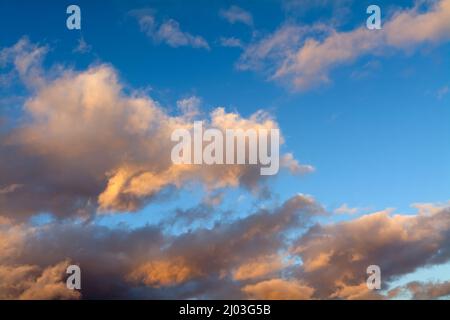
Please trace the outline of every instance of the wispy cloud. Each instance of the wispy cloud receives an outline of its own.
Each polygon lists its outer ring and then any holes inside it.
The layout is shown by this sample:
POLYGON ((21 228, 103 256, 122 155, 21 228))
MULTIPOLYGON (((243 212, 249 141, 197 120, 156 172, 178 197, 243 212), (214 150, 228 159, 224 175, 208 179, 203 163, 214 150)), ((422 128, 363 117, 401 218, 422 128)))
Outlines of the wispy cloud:
POLYGON ((137 18, 141 31, 157 43, 163 42, 172 47, 177 48, 175 47, 189 46, 195 48, 210 49, 208 42, 203 37, 181 30, 179 22, 173 19, 169 19, 162 22, 158 22, 153 11, 145 9, 147 10, 134 10, 129 13, 137 18))
POLYGON ((0 195, 3 195, 11 193, 22 187, 22 185, 18 184, 11 184, 11 185, 3 187, 0 187, 0 195))
POLYGON ((360 209, 355 207, 354 208, 350 208, 347 204, 344 203, 344 204, 334 210, 335 213, 342 214, 354 214, 358 213, 360 209))
POLYGON ((220 40, 220 44, 224 47, 232 47, 243 48, 244 46, 241 40, 237 38, 233 37, 225 38, 227 37, 221 37, 220 40))
POLYGON ((90 52, 92 50, 92 46, 87 43, 84 38, 85 37, 81 37, 78 39, 78 43, 77 45, 73 50, 73 52, 77 53, 81 53, 82 54, 90 52))
POLYGON ((200 97, 195 96, 191 96, 191 97, 181 99, 177 101, 177 105, 178 109, 182 112, 182 114, 188 117, 192 117, 197 115, 200 113, 199 109, 202 101, 200 97))
POLYGON ((444 98, 444 96, 445 96, 449 93, 450 89, 448 85, 446 85, 444 86, 439 89, 438 90, 436 94, 437 98, 440 99, 444 98))
POLYGON ((431 5, 426 12, 421 11, 418 6, 405 10, 397 11, 383 25, 383 30, 369 30, 364 27, 345 32, 321 25, 304 26, 290 25, 284 25, 272 34, 248 46, 241 57, 238 66, 243 69, 263 70, 267 73, 269 79, 282 81, 297 90, 305 90, 318 85, 331 82, 329 72, 340 65, 347 64, 364 55, 381 55, 388 49, 407 50, 427 43, 434 44, 450 39, 450 0, 440 0, 431 5))
POLYGON ((448 207, 435 210, 430 214, 399 215, 389 210, 372 213, 348 221, 323 225, 314 223, 316 218, 325 214, 323 207, 310 196, 296 195, 270 210, 261 208, 244 217, 216 223, 212 228, 199 227, 177 235, 164 233, 161 225, 147 226, 138 229, 120 228, 111 229, 100 225, 61 222, 38 226, 24 224, 0 226, 0 297, 16 298, 79 298, 76 292, 65 290, 62 280, 62 272, 68 264, 67 257, 83 266, 82 298, 164 298, 187 299, 206 296, 213 298, 296 299, 382 299, 395 297, 402 290, 408 290, 416 298, 439 298, 449 294, 448 283, 410 283, 404 287, 389 287, 391 282, 422 267, 442 264, 450 260, 449 242, 450 218, 448 207), (369 290, 366 285, 366 267, 372 264, 380 265, 383 275, 383 284, 388 293, 369 290), (292 230, 300 234, 292 240, 292 230))
POLYGON ((238 23, 242 23, 251 26, 253 25, 253 18, 251 14, 247 11, 237 6, 233 5, 227 9, 224 9, 220 10, 219 14, 222 18, 226 19, 229 23, 233 24, 238 23))

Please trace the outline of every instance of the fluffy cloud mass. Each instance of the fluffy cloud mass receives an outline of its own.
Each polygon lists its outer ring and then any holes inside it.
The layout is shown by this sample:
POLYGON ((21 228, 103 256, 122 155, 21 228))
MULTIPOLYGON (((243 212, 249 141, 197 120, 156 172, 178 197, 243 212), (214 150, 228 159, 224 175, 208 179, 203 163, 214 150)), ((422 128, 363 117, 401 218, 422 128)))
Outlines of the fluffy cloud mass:
MULTIPOLYGON (((194 96, 178 100, 179 113, 174 115, 145 93, 124 87, 117 72, 111 65, 100 64, 78 71, 59 66, 46 70, 41 63, 48 49, 23 38, 16 45, 0 50, 0 66, 24 86, 27 93, 20 120, 0 130, 0 299, 183 298, 260 299, 384 299, 408 295, 417 299, 446 297, 450 292, 448 282, 413 282, 397 287, 393 281, 420 268, 448 263, 450 259, 450 205, 415 204, 416 214, 406 215, 387 210, 361 215, 347 221, 332 222, 331 215, 315 198, 303 194, 289 195, 243 209, 236 205, 219 212, 225 189, 243 188, 258 196, 264 194, 267 180, 260 177, 260 165, 174 165, 171 160, 171 133, 180 127, 192 131, 193 119, 201 119, 201 99, 194 96), (98 222, 108 213, 135 211, 173 191, 199 185, 206 195, 201 203, 190 208, 169 209, 161 213, 162 219, 139 227, 105 225, 98 222), (79 265, 82 271, 82 291, 71 291, 65 287, 66 269, 69 264, 79 265), (368 265, 379 265, 382 271, 383 291, 370 291, 366 284, 368 265), (51 220, 38 223, 32 219, 41 213, 51 214, 51 220), (208 225, 197 222, 209 219, 213 213, 217 219, 208 225), (175 225, 180 228, 175 232, 170 228, 175 225)), ((207 128, 278 129, 278 123, 266 112, 258 111, 247 117, 217 107, 203 120, 207 128)), ((295 31, 310 32, 294 26, 287 26, 279 31, 279 38, 267 40, 259 54, 280 57, 288 39, 295 31)), ((283 153, 280 164, 292 174, 313 173, 314 166, 300 164, 291 153, 283 153)), ((358 214, 358 209, 344 205, 335 212, 358 214)), ((402 19, 418 19, 412 11, 402 19)))
POLYGON ((433 213, 421 211, 414 215, 399 215, 388 211, 376 212, 349 221, 324 225, 315 223, 315 219, 326 214, 322 206, 309 196, 298 195, 269 210, 258 210, 243 218, 226 222, 218 222, 211 228, 200 227, 178 235, 166 233, 160 225, 131 229, 123 227, 113 229, 92 224, 52 223, 37 227, 26 224, 16 225, 5 224, 0 229, 0 278, 8 276, 9 281, 2 281, 0 292, 1 297, 20 298, 42 297, 47 298, 202 298, 307 299, 387 299, 407 293, 418 299, 443 297, 449 294, 448 283, 426 283, 412 282, 402 287, 390 287, 390 283, 399 276, 411 273, 418 268, 448 262, 450 257, 450 208, 437 208, 433 213), (81 297, 72 291, 63 290, 63 269, 70 261, 77 264, 84 270, 81 297), (379 265, 383 273, 383 291, 370 291, 366 285, 366 267, 371 264, 379 265))
POLYGON ((292 249, 294 253, 299 254, 304 262, 301 272, 301 277, 306 277, 323 296, 348 298, 349 293, 355 297, 367 290, 365 283, 367 277, 365 272, 368 265, 379 265, 383 273, 383 279, 388 282, 398 276, 410 273, 420 267, 442 263, 448 261, 450 257, 450 210, 446 208, 440 208, 432 213, 421 211, 416 215, 394 215, 388 210, 365 215, 357 219, 331 225, 322 226, 318 225, 313 227, 296 242, 292 249), (357 289, 359 285, 361 290, 354 290, 350 292, 349 288, 357 289))
MULTIPOLYGON (((5 225, 0 229, 0 237, 2 248, 0 259, 1 270, 17 269, 20 277, 49 286, 53 283, 43 272, 41 276, 28 274, 57 265, 63 256, 81 266, 83 278, 82 293, 84 298, 97 298, 101 297, 118 298, 145 297, 162 298, 166 297, 177 298, 200 297, 204 295, 215 297, 246 297, 246 290, 241 291, 241 284, 279 274, 280 266, 272 265, 250 277, 238 277, 239 270, 244 271, 246 265, 265 259, 275 251, 283 248, 287 240, 285 233, 290 230, 306 228, 313 217, 323 213, 323 208, 309 197, 298 194, 272 210, 259 210, 242 219, 225 223, 218 223, 211 229, 202 228, 177 236, 163 233, 161 226, 149 226, 136 229, 118 228, 112 229, 92 224, 56 223, 35 227, 24 224, 15 226, 5 225), (38 280, 45 277, 45 281, 38 280)), ((0 294, 11 294, 7 283, 0 294)), ((300 288, 294 287, 283 289, 294 292, 300 288)), ((17 298, 26 288, 15 294, 17 298)), ((255 290, 248 289, 253 296, 255 290)))
MULTIPOLYGON (((26 118, 23 124, 0 136, 0 215, 7 217, 19 219, 38 213, 47 212, 60 216, 87 216, 96 212, 135 211, 169 188, 180 188, 191 182, 199 182, 210 190, 219 188, 243 186, 253 190, 257 189, 262 180, 259 174, 259 165, 174 165, 171 160, 171 151, 173 144, 170 138, 173 131, 180 128, 191 130, 193 125, 192 117, 196 115, 199 102, 197 97, 179 101, 182 113, 177 116, 171 116, 153 99, 137 92, 125 94, 116 71, 109 65, 99 65, 80 72, 65 69, 48 77, 40 66, 43 49, 23 39, 11 49, 4 49, 1 54, 5 61, 12 61, 20 76, 30 80, 26 83, 31 87, 32 96, 25 101, 24 110, 26 118)), ((267 129, 278 128, 277 124, 267 113, 260 111, 246 119, 235 113, 228 113, 222 108, 216 108, 206 120, 207 125, 224 131, 229 128, 250 129, 267 129)), ((292 170, 298 169, 298 164, 289 156, 289 161, 285 163, 292 170)))
POLYGON ((269 79, 282 81, 297 90, 304 90, 321 84, 330 82, 330 71, 340 65, 351 63, 358 58, 365 55, 379 55, 392 50, 407 50, 426 44, 436 44, 450 39, 450 0, 440 0, 435 2, 431 2, 426 12, 420 10, 421 1, 413 8, 401 11, 396 11, 390 18, 386 18, 383 22, 381 30, 369 30, 365 26, 349 31, 340 31, 320 23, 309 26, 301 26, 290 23, 282 26, 272 34, 248 46, 240 59, 238 66, 242 69, 261 70, 268 74, 269 79))

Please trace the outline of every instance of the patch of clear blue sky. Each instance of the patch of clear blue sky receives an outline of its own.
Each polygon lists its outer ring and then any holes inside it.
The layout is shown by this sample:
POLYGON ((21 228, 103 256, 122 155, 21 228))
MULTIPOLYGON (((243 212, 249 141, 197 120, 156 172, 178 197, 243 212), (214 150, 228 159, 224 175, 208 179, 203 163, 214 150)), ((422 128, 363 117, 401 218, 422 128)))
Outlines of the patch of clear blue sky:
MULTIPOLYGON (((234 66, 241 53, 240 49, 220 47, 219 37, 237 37, 247 44, 255 30, 264 35, 272 32, 287 20, 302 24, 308 24, 334 17, 340 30, 349 30, 365 24, 367 1, 350 1, 340 7, 324 8, 304 5, 287 12, 283 11, 283 1, 244 1, 236 3, 254 16, 254 28, 241 24, 231 25, 218 16, 219 10, 227 7, 233 2, 200 0, 186 1, 30 1, 20 0, 0 2, 0 47, 11 46, 26 34, 31 41, 49 45, 51 50, 45 62, 47 67, 55 63, 64 63, 81 70, 93 63, 110 63, 119 71, 122 81, 131 88, 151 88, 150 95, 170 110, 175 110, 176 100, 195 94, 203 99, 203 110, 207 112, 218 106, 224 106, 229 111, 237 111, 246 117, 259 109, 269 110, 277 118, 286 140, 284 150, 292 152, 301 162, 314 165, 317 169, 315 173, 302 177, 293 177, 283 173, 273 180, 273 189, 280 202, 299 192, 312 195, 331 210, 346 202, 350 206, 378 209, 395 206, 399 212, 411 213, 410 204, 417 202, 442 202, 448 200, 450 191, 450 121, 450 96, 437 97, 438 89, 450 84, 450 44, 445 44, 406 52, 396 51, 387 55, 362 57, 331 72, 332 83, 301 93, 293 93, 276 83, 266 81, 261 74, 237 71, 234 66), (195 49, 188 47, 173 48, 163 44, 155 44, 141 31, 135 19, 127 14, 131 9, 153 8, 158 21, 171 18, 179 22, 182 30, 205 37, 212 50, 195 49), (82 8, 82 32, 65 29, 66 7, 74 2, 82 8), (93 50, 85 55, 72 52, 81 35, 93 50), (378 66, 367 75, 362 72, 368 62, 378 66)), ((100 223, 112 224, 123 221, 133 226, 158 221, 158 217, 176 207, 188 208, 200 202, 203 194, 199 190, 179 193, 168 201, 150 205, 137 214, 127 214, 100 219, 100 223)), ((378 1, 384 19, 393 9, 410 7, 413 1, 378 1)), ((256 200, 247 195, 240 208, 235 208, 240 214, 252 212, 256 200)), ((240 192, 232 190, 222 206, 227 207, 240 192)), ((20 95, 21 90, 1 94, 20 95)))

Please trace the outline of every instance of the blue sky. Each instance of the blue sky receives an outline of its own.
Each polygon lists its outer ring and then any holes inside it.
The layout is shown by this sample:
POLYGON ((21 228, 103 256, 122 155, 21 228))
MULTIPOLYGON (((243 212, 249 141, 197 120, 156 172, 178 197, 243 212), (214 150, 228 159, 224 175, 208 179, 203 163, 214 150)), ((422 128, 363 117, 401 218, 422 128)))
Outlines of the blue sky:
MULTIPOLYGON (((435 42, 418 41, 406 47, 380 46, 334 65, 325 71, 329 81, 303 89, 293 88, 288 79, 270 79, 270 73, 277 63, 270 58, 264 58, 262 69, 242 70, 239 65, 246 50, 273 35, 285 25, 310 26, 321 23, 332 27, 337 32, 345 32, 364 27, 368 16, 364 10, 374 1, 323 1, 323 5, 308 1, 209 1, 203 0, 185 1, 76 1, 82 12, 82 30, 68 30, 65 26, 67 15, 65 11, 72 1, 45 2, 23 1, 1 1, 0 6, 0 48, 11 47, 24 35, 33 43, 49 46, 44 62, 44 69, 50 70, 59 64, 80 72, 94 65, 109 64, 117 71, 126 91, 141 90, 151 96, 171 115, 177 115, 177 101, 194 96, 201 99, 200 112, 207 114, 218 106, 247 117, 261 109, 270 113, 278 123, 285 139, 282 151, 293 153, 300 163, 314 166, 315 172, 296 177, 283 171, 270 182, 272 196, 268 199, 257 198, 244 188, 225 190, 225 200, 218 209, 217 219, 224 219, 230 210, 244 216, 261 207, 275 207, 298 193, 311 195, 331 212, 345 204, 350 208, 359 208, 355 216, 332 214, 322 221, 330 223, 354 218, 362 214, 395 207, 398 213, 415 214, 414 203, 447 203, 450 192, 450 149, 448 143, 450 136, 450 43, 444 35, 435 42), (167 21, 176 21, 183 32, 200 37, 208 44, 208 48, 185 45, 172 46, 164 40, 154 40, 140 25, 138 20, 149 13, 159 25, 167 21), (251 22, 241 21, 232 23, 220 13, 234 5, 238 6, 252 18, 251 22), (241 41, 241 46, 227 47, 220 42, 225 37, 241 41), (76 50, 82 38, 86 50, 76 50)), ((135 227, 158 222, 165 214, 178 208, 189 209, 203 200, 205 191, 195 183, 175 192, 166 199, 145 206, 133 213, 97 217, 97 223, 112 226, 121 222, 135 227)), ((21 84, 0 88, 0 115, 15 121, 23 116, 22 103, 27 91, 21 84)), ((382 24, 394 17, 397 11, 414 9, 415 1, 376 1, 382 11, 382 24)), ((438 269, 430 274, 444 280, 448 279, 448 268, 438 269)), ((433 0, 416 7, 417 12, 431 11, 433 0)), ((175 227, 174 233, 186 231, 175 227)))

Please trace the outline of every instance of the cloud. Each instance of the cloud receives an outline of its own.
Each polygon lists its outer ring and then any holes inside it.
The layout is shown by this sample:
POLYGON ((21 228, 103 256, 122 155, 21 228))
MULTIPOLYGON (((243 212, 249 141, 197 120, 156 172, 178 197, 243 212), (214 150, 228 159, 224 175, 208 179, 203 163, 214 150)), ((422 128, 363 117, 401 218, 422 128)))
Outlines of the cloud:
POLYGON ((202 275, 198 271, 194 269, 186 262, 180 258, 176 258, 165 261, 152 261, 139 266, 128 275, 128 280, 135 282, 140 282, 148 286, 154 287, 158 288, 162 286, 171 286, 183 283, 196 276, 202 275))
POLYGON ((223 47, 232 47, 243 48, 244 46, 241 40, 237 38, 233 37, 225 38, 226 37, 221 37, 220 40, 220 42, 223 47))
MULTIPOLYGON (((163 194, 171 188, 179 189, 191 183, 200 183, 208 190, 242 186, 257 192, 266 180, 259 175, 260 165, 177 165, 172 163, 170 153, 174 144, 170 138, 173 131, 180 128, 192 130, 193 124, 191 119, 200 101, 196 96, 178 102, 184 113, 179 116, 170 116, 162 106, 150 97, 137 91, 125 93, 116 71, 112 66, 104 64, 92 66, 82 72, 61 68, 47 76, 39 64, 43 50, 23 39, 10 50, 5 48, 2 52, 14 51, 18 58, 14 59, 18 71, 25 79, 33 79, 30 94, 24 104, 24 118, 28 119, 0 136, 0 216, 22 220, 39 213, 50 213, 59 217, 80 216, 89 217, 96 213, 135 211, 163 194)), ((230 128, 249 129, 268 129, 279 127, 267 112, 259 111, 245 119, 237 113, 229 113, 220 107, 213 110, 205 120, 205 127, 213 127, 223 131, 230 128)))
MULTIPOLYGON (((286 245, 285 231, 304 229, 316 215, 322 214, 323 208, 311 198, 297 194, 272 210, 258 210, 243 218, 227 222, 218 222, 210 229, 200 227, 180 235, 164 234, 159 226, 147 226, 135 229, 120 227, 112 229, 89 223, 62 223, 56 222, 40 226, 32 226, 24 224, 0 227, 0 266, 5 270, 16 269, 22 279, 15 282, 17 288, 21 283, 28 288, 42 288, 46 284, 55 285, 58 273, 53 271, 41 272, 69 259, 81 267, 82 274, 82 298, 191 298, 205 296, 212 297, 244 297, 240 283, 247 284, 254 279, 280 273, 276 270, 282 267, 270 263, 279 260, 272 254, 286 245), (251 277, 237 276, 236 270, 242 270, 256 261, 267 261, 267 265, 251 277), (28 286, 28 276, 31 272, 36 286, 28 286), (35 280, 40 278, 53 280, 35 280)), ((9 286, 1 287, 0 296, 9 294, 9 286)), ((28 297, 40 290, 28 290, 28 297)))
POLYGON ((210 48, 207 41, 202 37, 197 35, 193 35, 187 32, 181 30, 180 25, 176 20, 170 19, 166 20, 161 23, 158 23, 152 10, 135 10, 129 13, 138 20, 141 31, 157 43, 163 42, 170 46, 175 48, 185 46, 189 46, 195 48, 200 48, 209 50, 210 48))
POLYGON ((394 215, 391 210, 387 210, 365 215, 353 220, 327 225, 317 225, 313 227, 297 241, 292 250, 300 256, 304 262, 299 276, 316 289, 316 293, 323 297, 338 297, 347 298, 357 295, 358 288, 365 289, 366 269, 369 265, 379 265, 382 272, 383 285, 385 286, 396 277, 414 272, 417 268, 447 262, 450 257, 449 243, 450 239, 450 211, 449 207, 427 214, 420 212, 415 215, 394 215))
POLYGON ((271 279, 254 284, 245 286, 242 290, 252 299, 277 300, 302 300, 309 299, 313 296, 314 289, 307 286, 303 284, 298 281, 289 281, 282 279, 271 279))
POLYGON ((81 37, 78 39, 78 43, 77 45, 73 50, 73 52, 78 53, 84 54, 89 52, 92 50, 92 46, 87 43, 84 38, 85 37, 81 37))
POLYGON ((0 280, 0 296, 18 298, 26 294, 29 298, 41 291, 36 288, 47 288, 44 298, 77 298, 64 295, 61 273, 52 270, 62 270, 69 260, 82 267, 82 298, 155 298, 190 299, 194 298, 309 299, 383 299, 395 297, 406 290, 417 298, 445 296, 449 292, 446 284, 411 285, 399 288, 388 288, 392 281, 419 268, 447 262, 450 256, 450 216, 448 207, 434 212, 422 211, 413 216, 396 215, 389 211, 373 213, 348 221, 325 225, 313 224, 318 217, 323 217, 324 208, 311 197, 297 195, 270 209, 258 209, 247 216, 226 221, 220 219, 210 228, 198 226, 180 234, 165 233, 159 224, 132 229, 124 227, 109 228, 90 223, 56 222, 38 226, 24 224, 0 226, 0 275, 15 275, 9 279, 15 283, 0 280), (374 263, 381 267, 383 289, 389 289, 388 293, 369 290, 366 285, 366 267, 374 263))
POLYGON ((345 203, 339 207, 334 210, 335 213, 340 214, 348 214, 353 215, 358 213, 359 211, 360 213, 361 208, 354 207, 350 207, 345 203))
POLYGON ((80 299, 80 293, 76 290, 71 290, 67 288, 64 279, 69 261, 63 261, 53 266, 50 266, 42 270, 38 267, 33 265, 5 266, 0 265, 0 299, 9 299, 31 300, 80 299))
POLYGON ((192 96, 187 98, 181 99, 177 101, 177 105, 178 109, 182 112, 182 114, 188 117, 193 117, 199 114, 199 108, 202 102, 200 98, 196 96, 192 96))
POLYGON ((263 210, 255 212, 247 217, 227 223, 218 222, 210 230, 201 228, 196 231, 183 234, 176 239, 163 255, 179 261, 181 256, 186 264, 185 268, 192 271, 190 279, 199 279, 215 277, 224 281, 252 279, 276 272, 277 258, 271 256, 278 250, 284 248, 286 239, 285 232, 289 230, 300 230, 306 227, 312 218, 323 213, 323 208, 311 198, 301 195, 296 195, 271 211, 263 210), (244 276, 242 271, 257 261, 266 261, 266 265, 251 276, 244 276))
POLYGON ((370 290, 365 282, 357 285, 348 285, 342 282, 337 282, 337 290, 332 294, 331 294, 329 298, 334 299, 358 300, 381 300, 386 298, 374 290, 370 290))
POLYGON ((448 23, 450 16, 450 0, 440 0, 432 2, 427 12, 421 12, 419 9, 420 2, 412 9, 398 12, 385 24, 384 28, 386 31, 386 41, 388 45, 399 48, 403 48, 413 46, 424 43, 435 43, 450 39, 450 27, 448 23))
POLYGON ((44 85, 42 63, 43 59, 49 50, 48 46, 41 46, 38 44, 31 43, 27 37, 23 37, 14 45, 0 50, 0 67, 5 67, 10 64, 14 64, 14 68, 11 74, 17 74, 22 82, 24 84, 30 88, 40 87, 44 85))
POLYGON ((157 33, 156 38, 165 41, 169 45, 173 47, 186 46, 191 46, 195 48, 200 48, 209 49, 209 46, 205 39, 199 36, 194 36, 186 32, 181 31, 178 22, 172 19, 171 19, 161 24, 157 33))
MULTIPOLYGON (((3 132, 0 137, 0 280, 0 297, 38 299, 110 298, 247 298, 266 299, 295 298, 371 299, 388 297, 378 292, 369 291, 365 285, 367 265, 375 264, 381 266, 384 290, 395 279, 419 268, 448 262, 450 257, 450 210, 448 204, 415 204, 416 215, 399 215, 390 210, 372 213, 345 222, 314 224, 317 218, 327 214, 322 206, 312 197, 298 193, 281 203, 259 208, 248 214, 242 212, 230 213, 230 219, 219 219, 208 226, 193 224, 214 214, 223 188, 244 187, 253 191, 264 186, 257 166, 174 166, 170 159, 170 134, 174 128, 192 128, 191 119, 185 114, 171 117, 157 101, 137 91, 124 90, 116 70, 111 65, 99 64, 80 71, 62 68, 50 74, 40 65, 42 48, 23 39, 13 47, 1 50, 4 67, 10 66, 29 89, 30 95, 24 105, 24 118, 20 125, 3 132), (96 225, 94 214, 135 210, 164 195, 164 191, 185 187, 198 182, 211 196, 191 209, 170 211, 160 224, 136 228, 121 226, 112 228, 96 225), (64 285, 64 271, 69 261, 82 268, 82 292, 70 291, 64 285), (183 215, 191 228, 176 235, 165 229, 172 216, 178 222, 183 215), (42 225, 30 225, 27 219, 40 213, 50 213, 61 218, 42 225)), ((209 128, 279 128, 276 122, 267 112, 259 111, 247 117, 216 107, 205 120, 209 128)), ((283 165, 294 172, 311 171, 312 167, 299 164, 291 154, 285 154, 283 165)), ((416 296, 445 294, 447 287, 443 285, 435 288, 410 286, 416 296)), ((272 51, 269 40, 267 48, 272 51)))
POLYGON ((223 201, 224 193, 219 191, 220 192, 208 193, 203 199, 203 203, 207 204, 206 205, 214 207, 220 205, 223 201))
POLYGON ((289 169, 289 171, 293 174, 304 174, 311 173, 315 171, 315 169, 312 165, 308 165, 300 164, 294 157, 291 153, 287 153, 282 157, 281 162, 282 166, 283 166, 289 169))
POLYGON ((291 52, 296 48, 296 44, 299 42, 309 29, 307 26, 299 26, 292 23, 288 23, 283 25, 273 33, 257 41, 252 42, 246 47, 237 64, 237 67, 242 70, 249 70, 266 71, 269 75, 276 71, 277 64, 285 59, 289 52, 291 52))
POLYGON ((233 273, 233 278, 239 281, 251 279, 257 279, 274 273, 286 268, 289 262, 284 261, 283 256, 279 255, 270 255, 266 256, 258 257, 251 261, 245 263, 239 266, 233 273))
POLYGON ((222 18, 226 19, 229 23, 233 24, 238 23, 242 23, 252 27, 253 23, 253 18, 251 14, 243 9, 237 6, 234 5, 229 8, 220 10, 219 14, 222 18))
POLYGON ((412 299, 417 300, 429 300, 443 298, 450 296, 450 281, 438 282, 426 282, 414 281, 409 283, 404 286, 395 288, 389 291, 391 297, 396 297, 400 295, 400 294, 409 293, 412 299))
POLYGON ((248 46, 239 61, 238 67, 242 69, 263 70, 271 80, 279 80, 286 83, 296 90, 305 90, 318 85, 331 82, 329 74, 331 70, 341 65, 348 64, 365 55, 381 55, 392 50, 410 50, 415 47, 426 44, 436 44, 450 39, 450 27, 448 23, 450 16, 450 0, 440 0, 431 5, 426 12, 420 11, 418 5, 410 9, 395 12, 383 25, 383 30, 369 30, 363 27, 343 32, 319 24, 308 26, 284 25, 272 34, 248 46))

